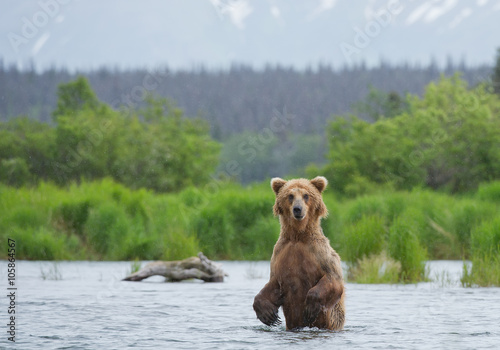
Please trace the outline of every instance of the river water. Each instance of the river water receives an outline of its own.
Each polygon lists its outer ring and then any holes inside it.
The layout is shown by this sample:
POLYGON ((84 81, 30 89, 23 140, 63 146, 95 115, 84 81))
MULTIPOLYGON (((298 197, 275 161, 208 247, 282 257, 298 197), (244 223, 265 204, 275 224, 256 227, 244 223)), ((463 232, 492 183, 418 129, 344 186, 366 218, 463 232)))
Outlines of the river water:
MULTIPOLYGON (((253 298, 266 282, 269 272, 269 262, 222 262, 224 270, 229 274, 224 283, 206 283, 195 281, 164 283, 162 277, 152 277, 141 282, 121 282, 132 266, 129 262, 43 262, 17 261, 16 322, 15 348, 22 349, 285 349, 331 349, 338 348, 361 349, 500 349, 500 288, 461 288, 458 283, 462 262, 437 261, 429 263, 432 276, 439 276, 438 281, 407 285, 365 285, 348 283, 346 287, 346 322, 344 331, 336 332, 312 329, 290 332, 285 331, 284 327, 267 327, 258 321, 252 308, 253 298)), ((7 312, 9 300, 4 295, 1 299, 0 318, 1 329, 0 348, 14 348, 5 330, 10 316, 7 312)), ((7 295, 7 264, 3 261, 2 282, 3 294, 7 295)))

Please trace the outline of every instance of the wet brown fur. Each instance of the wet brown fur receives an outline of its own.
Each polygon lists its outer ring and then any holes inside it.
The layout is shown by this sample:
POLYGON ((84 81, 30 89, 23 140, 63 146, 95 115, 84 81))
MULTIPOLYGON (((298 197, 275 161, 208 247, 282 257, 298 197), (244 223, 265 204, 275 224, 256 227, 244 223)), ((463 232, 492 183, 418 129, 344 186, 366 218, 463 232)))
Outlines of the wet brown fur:
POLYGON ((272 179, 271 186, 276 195, 276 199, 273 211, 280 219, 281 229, 279 238, 275 246, 271 260, 270 280, 254 299, 254 309, 259 319, 267 325, 279 325, 278 308, 282 307, 286 322, 287 331, 307 326, 335 330, 342 330, 345 321, 344 288, 340 258, 331 247, 328 239, 324 235, 320 225, 321 218, 327 216, 327 209, 322 199, 321 193, 328 183, 324 177, 317 177, 311 180, 297 179, 288 181, 278 178, 272 179), (294 214, 294 206, 298 214, 305 214, 301 220, 297 219, 294 214))

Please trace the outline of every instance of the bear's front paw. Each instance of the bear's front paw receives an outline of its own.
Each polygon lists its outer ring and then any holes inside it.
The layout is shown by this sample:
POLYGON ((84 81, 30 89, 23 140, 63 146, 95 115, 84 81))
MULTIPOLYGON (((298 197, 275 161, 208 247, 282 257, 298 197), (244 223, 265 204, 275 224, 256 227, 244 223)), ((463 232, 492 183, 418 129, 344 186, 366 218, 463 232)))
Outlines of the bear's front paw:
POLYGON ((321 309, 321 305, 319 301, 319 299, 315 292, 313 293, 309 292, 306 298, 306 303, 304 313, 304 322, 306 326, 312 327, 312 326, 319 314, 321 309))
POLYGON ((269 326, 276 326, 281 324, 281 320, 278 314, 278 308, 269 301, 267 300, 255 300, 253 307, 256 313, 258 319, 263 323, 269 326))

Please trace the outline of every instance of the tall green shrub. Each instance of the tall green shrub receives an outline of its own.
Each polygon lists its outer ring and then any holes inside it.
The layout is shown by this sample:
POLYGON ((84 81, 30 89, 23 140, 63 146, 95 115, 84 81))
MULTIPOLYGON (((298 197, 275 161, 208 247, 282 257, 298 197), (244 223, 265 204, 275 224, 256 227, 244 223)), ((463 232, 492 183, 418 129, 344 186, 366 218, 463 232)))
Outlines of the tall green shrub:
POLYGON ((341 253, 343 260, 354 263, 358 260, 371 255, 376 255, 380 253, 385 246, 386 238, 386 230, 383 219, 381 217, 374 215, 369 216, 363 216, 360 220, 355 223, 348 224, 344 229, 343 238, 341 249, 341 253))
POLYGON ((119 254, 129 232, 131 224, 123 209, 112 203, 104 203, 94 208, 90 211, 88 219, 85 225, 85 233, 88 243, 94 250, 103 255, 108 254, 113 258, 119 258, 119 254))
POLYGON ((415 231, 415 223, 409 216, 403 214, 394 221, 389 231, 389 255, 394 259, 401 263, 401 272, 400 277, 402 281, 409 282, 415 282, 424 280, 426 277, 425 260, 427 259, 427 255, 426 251, 419 242, 418 235, 415 231))
POLYGON ((390 119, 382 118, 373 123, 366 122, 355 116, 350 116, 346 118, 338 117, 329 124, 327 131, 329 143, 328 163, 323 170, 323 174, 329 178, 333 186, 343 194, 360 194, 362 190, 369 191, 376 185, 390 185, 397 189, 408 189, 425 186, 434 189, 442 189, 452 192, 465 192, 475 189, 480 182, 500 179, 500 152, 498 148, 500 141, 500 99, 481 85, 469 90, 467 84, 458 75, 428 85, 422 97, 408 96, 406 102, 409 107, 390 119))
POLYGON ((471 235, 472 267, 470 268, 464 264, 462 280, 462 284, 467 287, 476 286, 500 286, 500 216, 484 222, 473 230, 471 235))

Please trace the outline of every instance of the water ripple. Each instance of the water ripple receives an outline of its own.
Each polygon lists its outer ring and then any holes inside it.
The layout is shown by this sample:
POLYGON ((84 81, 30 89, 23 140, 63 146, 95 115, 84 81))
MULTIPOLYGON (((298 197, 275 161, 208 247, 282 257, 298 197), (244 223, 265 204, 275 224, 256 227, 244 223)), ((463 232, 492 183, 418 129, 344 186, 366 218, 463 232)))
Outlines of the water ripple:
MULTIPOLYGON (((134 283, 119 281, 130 263, 107 263, 67 262, 61 265, 61 274, 72 278, 40 283, 38 263, 20 261, 23 273, 19 277, 19 321, 15 344, 24 349, 145 349, 149 348, 180 349, 242 349, 287 350, 317 348, 400 349, 462 349, 496 348, 500 342, 500 288, 468 289, 453 287, 442 288, 424 283, 413 285, 347 285, 347 319, 344 331, 336 332, 307 328, 299 331, 287 332, 284 325, 277 327, 267 327, 258 321, 252 308, 253 298, 266 282, 266 278, 242 278, 249 267, 267 271, 268 263, 223 262, 233 277, 219 284, 185 283, 166 284, 162 282, 134 283)), ((9 346, 5 336, 0 342, 0 349, 9 346)))

